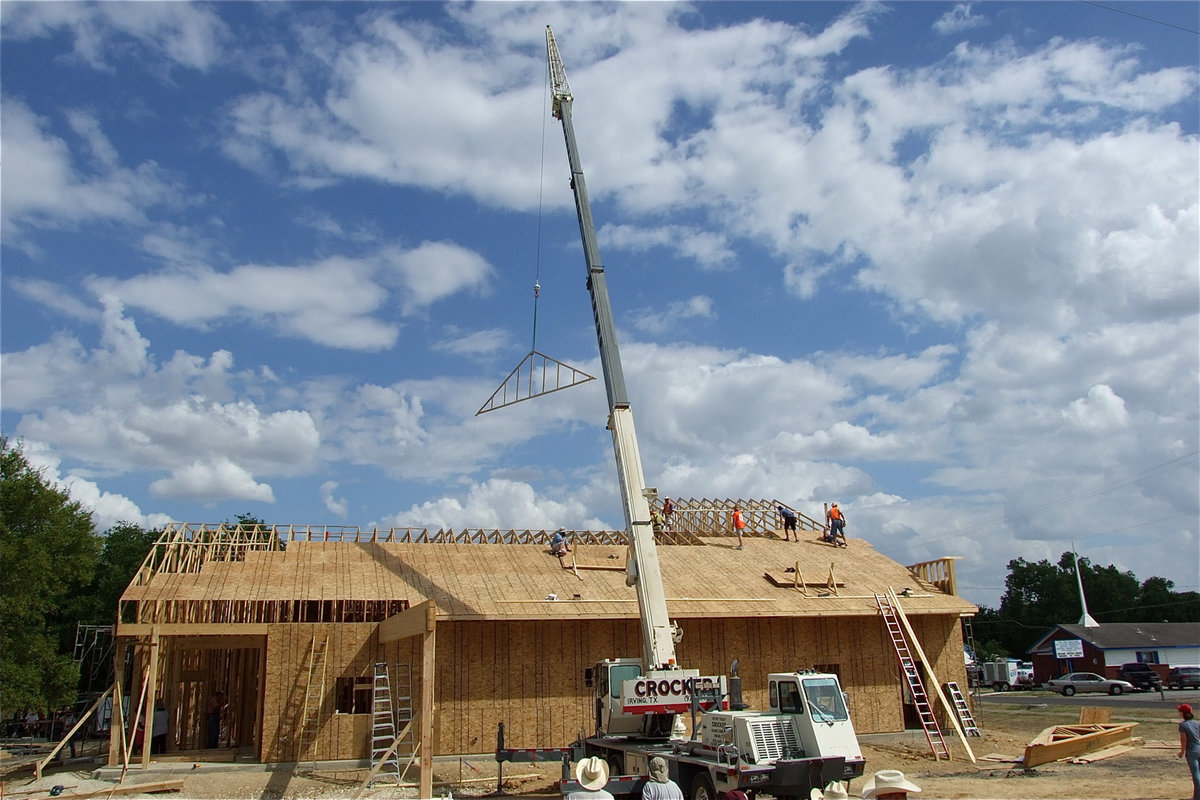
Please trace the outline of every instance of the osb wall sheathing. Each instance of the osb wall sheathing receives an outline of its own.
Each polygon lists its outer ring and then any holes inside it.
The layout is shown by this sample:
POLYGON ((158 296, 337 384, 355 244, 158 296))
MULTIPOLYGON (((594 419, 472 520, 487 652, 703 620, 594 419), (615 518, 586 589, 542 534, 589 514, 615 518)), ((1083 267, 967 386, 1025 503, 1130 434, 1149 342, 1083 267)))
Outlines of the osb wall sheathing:
POLYGON ((420 657, 416 639, 392 643, 381 648, 378 644, 377 625, 373 623, 342 623, 338 624, 280 624, 270 626, 267 646, 261 759, 264 763, 361 758, 370 756, 371 714, 335 714, 335 686, 339 677, 371 677, 376 661, 386 661, 393 667, 398 664, 412 664, 414 699, 418 684, 420 657), (318 713, 319 731, 310 750, 300 750, 312 638, 328 639, 325 658, 325 697, 318 713))
MULTIPOLYGON (((435 755, 494 752, 498 722, 504 722, 508 747, 564 746, 594 729, 591 689, 584 685, 584 669, 607 657, 638 656, 641 636, 636 620, 568 620, 564 621, 442 622, 437 629, 434 742, 435 755)), ((847 692, 856 729, 863 733, 903 730, 900 671, 880 617, 806 619, 742 618, 723 620, 678 620, 685 634, 678 648, 679 662, 704 674, 727 674, 733 659, 739 659, 745 701, 753 708, 766 708, 766 674, 813 668, 836 669, 847 692)), ((332 713, 336 677, 372 675, 375 661, 412 664, 413 696, 417 697, 421 680, 419 642, 415 639, 389 644, 380 651, 374 624, 272 625, 268 638, 262 757, 265 762, 366 758, 369 750, 370 716, 332 713), (314 751, 297 752, 312 635, 330 635, 326 665, 326 698, 314 751)), ((948 616, 910 618, 940 680, 965 680, 957 618, 948 616)))

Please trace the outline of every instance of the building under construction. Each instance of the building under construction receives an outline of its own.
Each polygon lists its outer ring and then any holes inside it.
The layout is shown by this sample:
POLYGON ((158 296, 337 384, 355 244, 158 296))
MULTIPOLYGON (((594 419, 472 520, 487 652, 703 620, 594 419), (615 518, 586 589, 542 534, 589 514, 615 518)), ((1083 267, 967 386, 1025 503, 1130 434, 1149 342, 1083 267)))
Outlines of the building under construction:
MULTIPOLYGON (((491 752, 502 721, 509 747, 564 746, 596 726, 584 670, 601 659, 640 654, 637 595, 625 582, 626 538, 624 531, 575 531, 570 555, 551 556, 547 531, 445 530, 169 525, 121 598, 114 656, 122 696, 131 709, 165 708, 168 720, 167 755, 188 750, 190 759, 225 758, 263 762, 300 762, 371 757, 375 700, 385 691, 410 753, 420 741, 424 756, 491 752)), ((934 674, 966 686, 960 618, 978 610, 956 595, 952 559, 905 566, 884 557, 862 538, 838 548, 821 540, 822 525, 801 514, 800 542, 783 540, 775 501, 678 500, 668 528, 656 536, 670 614, 682 629, 679 662, 707 674, 726 674, 736 658, 750 707, 766 707, 766 673, 814 668, 838 674, 860 733, 921 727, 876 595, 895 589, 934 674), (736 502, 747 516, 745 550, 736 550, 728 516, 736 502)), ((119 763, 123 749, 115 725, 110 762, 119 763)))

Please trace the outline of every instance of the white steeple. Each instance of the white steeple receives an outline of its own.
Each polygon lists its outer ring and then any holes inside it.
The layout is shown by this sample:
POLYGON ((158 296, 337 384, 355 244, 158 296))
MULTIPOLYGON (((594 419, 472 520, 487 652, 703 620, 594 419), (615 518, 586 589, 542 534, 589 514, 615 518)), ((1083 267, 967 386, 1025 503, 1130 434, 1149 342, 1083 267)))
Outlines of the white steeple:
POLYGON ((1074 545, 1072 541, 1072 552, 1074 559, 1077 582, 1082 610, 1082 615, 1078 624, 1090 628, 1099 626, 1099 624, 1095 619, 1091 617, 1088 611, 1078 563, 1078 557, 1074 550, 1074 545))

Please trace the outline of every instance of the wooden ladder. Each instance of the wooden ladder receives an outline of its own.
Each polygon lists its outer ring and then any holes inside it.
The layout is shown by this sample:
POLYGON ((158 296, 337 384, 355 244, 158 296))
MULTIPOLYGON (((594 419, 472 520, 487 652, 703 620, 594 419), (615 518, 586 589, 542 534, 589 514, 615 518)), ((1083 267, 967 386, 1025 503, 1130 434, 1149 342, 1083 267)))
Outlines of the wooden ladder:
POLYGON ((300 740, 300 749, 297 755, 297 761, 304 760, 305 755, 311 751, 311 771, 315 773, 317 757, 315 749, 316 740, 320 730, 321 711, 324 704, 326 672, 325 657, 329 638, 319 639, 314 635, 310 648, 308 678, 305 693, 300 740))
POLYGON ((942 685, 950 699, 965 734, 980 737, 982 735, 975 722, 972 714, 963 694, 955 681, 949 681, 942 685))
POLYGON ((921 724, 936 760, 943 758, 950 760, 949 750, 936 719, 921 677, 912 656, 896 612, 892 605, 890 598, 875 593, 874 595, 883 618, 919 716, 921 724))
POLYGON ((374 668, 372 719, 371 765, 374 776, 369 783, 387 780, 400 784, 400 769, 397 748, 393 747, 396 739, 396 719, 394 713, 389 671, 387 662, 376 662, 374 668))

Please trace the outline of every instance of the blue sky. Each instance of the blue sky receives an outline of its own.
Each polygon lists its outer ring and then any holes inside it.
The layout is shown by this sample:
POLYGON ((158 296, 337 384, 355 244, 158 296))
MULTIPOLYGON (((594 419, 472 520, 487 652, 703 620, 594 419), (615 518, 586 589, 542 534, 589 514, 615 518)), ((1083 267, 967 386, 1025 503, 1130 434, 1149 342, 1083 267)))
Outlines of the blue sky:
POLYGON ((3 122, 1 425, 33 461, 95 511, 96 523, 218 522, 246 512, 272 523, 473 528, 614 528, 623 525, 600 381, 476 417, 481 405, 534 344, 532 284, 539 282, 536 349, 598 376, 600 371, 561 129, 549 116, 543 29, 553 25, 575 97, 574 115, 649 483, 671 497, 776 497, 816 517, 829 500, 846 508, 850 532, 904 563, 955 554, 964 596, 996 604, 1010 558, 1055 559, 1074 542, 1083 556, 1193 590, 1200 584, 1200 336, 1197 3, 481 3, 4 3, 1 9, 3 122))

